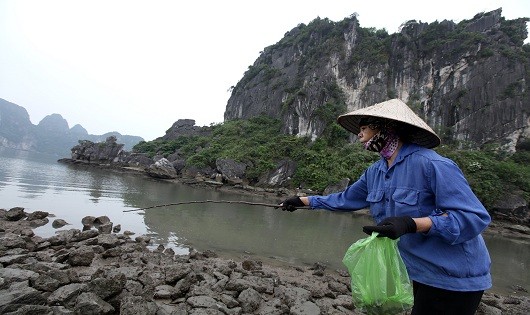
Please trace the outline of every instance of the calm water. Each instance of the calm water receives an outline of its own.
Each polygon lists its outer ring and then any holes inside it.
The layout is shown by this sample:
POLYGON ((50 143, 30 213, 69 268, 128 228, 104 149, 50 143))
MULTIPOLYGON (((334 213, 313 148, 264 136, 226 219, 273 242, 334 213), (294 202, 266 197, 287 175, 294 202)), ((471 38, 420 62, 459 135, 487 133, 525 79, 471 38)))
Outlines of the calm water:
MULTIPOLYGON (((0 207, 7 209, 17 206, 23 207, 29 212, 40 210, 52 213, 71 224, 61 229, 82 228, 81 219, 85 216, 107 215, 113 223, 122 225, 122 231, 129 230, 139 235, 144 234, 151 235, 156 243, 171 247, 178 253, 185 254, 192 247, 200 251, 210 249, 226 256, 247 256, 273 263, 283 264, 310 265, 318 261, 334 269, 344 269, 341 261, 347 248, 355 241, 366 236, 362 231, 362 226, 372 222, 369 218, 351 213, 334 213, 326 211, 296 211, 291 213, 262 206, 211 203, 184 205, 130 212, 122 211, 170 203, 200 200, 239 200, 261 203, 275 203, 281 200, 265 200, 259 197, 229 193, 154 180, 140 175, 122 174, 99 169, 82 167, 57 163, 57 158, 28 152, 0 149, 0 207)), ((529 244, 496 237, 488 236, 486 240, 493 262, 494 292, 510 293, 509 285, 518 284, 530 291, 530 276, 527 270, 530 260, 529 244)), ((38 235, 48 238, 58 230, 52 228, 50 223, 35 230, 38 235)))

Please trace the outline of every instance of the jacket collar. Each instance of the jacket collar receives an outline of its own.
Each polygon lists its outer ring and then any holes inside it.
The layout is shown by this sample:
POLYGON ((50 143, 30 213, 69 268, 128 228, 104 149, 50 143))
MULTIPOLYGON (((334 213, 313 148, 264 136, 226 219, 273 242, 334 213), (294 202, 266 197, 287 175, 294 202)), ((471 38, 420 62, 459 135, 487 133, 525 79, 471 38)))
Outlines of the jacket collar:
MULTIPOLYGON (((405 159, 407 156, 412 154, 422 149, 423 147, 413 143, 403 143, 401 147, 398 152, 398 154, 396 158, 392 167, 396 165, 405 159)), ((378 163, 380 164, 378 166, 379 170, 386 172, 389 169, 387 165, 387 161, 382 157, 381 158, 378 163)))

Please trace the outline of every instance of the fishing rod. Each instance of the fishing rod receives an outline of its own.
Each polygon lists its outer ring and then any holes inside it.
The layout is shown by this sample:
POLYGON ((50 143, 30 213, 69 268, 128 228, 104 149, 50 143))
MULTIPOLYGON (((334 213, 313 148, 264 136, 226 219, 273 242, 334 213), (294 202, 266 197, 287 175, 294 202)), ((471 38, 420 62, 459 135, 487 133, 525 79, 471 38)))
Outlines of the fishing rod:
MULTIPOLYGON (((278 204, 259 203, 243 201, 218 200, 204 200, 200 201, 191 201, 171 203, 167 204, 157 205, 136 209, 123 210, 123 212, 127 212, 138 211, 155 208, 172 206, 181 205, 191 204, 214 203, 228 203, 243 204, 255 206, 261 206, 277 208, 281 208, 282 207, 278 204)), ((295 209, 307 209, 310 207, 298 207, 295 209)))

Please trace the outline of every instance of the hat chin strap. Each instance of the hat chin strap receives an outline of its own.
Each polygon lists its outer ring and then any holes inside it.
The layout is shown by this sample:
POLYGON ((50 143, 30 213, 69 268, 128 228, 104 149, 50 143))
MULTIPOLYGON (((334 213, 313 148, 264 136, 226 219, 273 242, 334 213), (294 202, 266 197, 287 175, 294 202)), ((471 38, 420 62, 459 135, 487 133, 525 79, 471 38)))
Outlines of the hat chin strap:
POLYGON ((364 145, 364 149, 375 152, 379 152, 382 157, 386 159, 390 159, 390 158, 394 153, 397 150, 399 137, 395 133, 391 132, 384 132, 381 130, 376 134, 368 141, 364 145))

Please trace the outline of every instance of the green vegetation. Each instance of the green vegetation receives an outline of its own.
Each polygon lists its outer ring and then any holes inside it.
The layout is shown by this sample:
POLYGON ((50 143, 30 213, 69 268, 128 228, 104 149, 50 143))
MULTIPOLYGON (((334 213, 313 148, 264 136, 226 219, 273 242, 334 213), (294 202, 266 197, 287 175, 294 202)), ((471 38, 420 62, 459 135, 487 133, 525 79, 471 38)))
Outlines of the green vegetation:
MULTIPOLYGON (((252 183, 256 183, 260 176, 276 168, 277 162, 285 158, 290 158, 298 164, 291 184, 295 187, 300 186, 318 191, 322 191, 327 186, 347 177, 355 181, 368 166, 380 157, 376 154, 365 150, 358 144, 350 144, 347 139, 350 134, 333 121, 328 125, 326 134, 313 142, 308 139, 282 134, 280 121, 265 117, 258 117, 248 120, 235 120, 212 126, 212 134, 207 137, 190 136, 168 141, 159 140, 140 143, 133 148, 134 152, 144 152, 152 156, 156 154, 168 155, 177 151, 185 159, 188 166, 209 167, 215 168, 216 158, 230 158, 248 165, 247 176, 252 183)), ((449 146, 441 146, 437 151, 455 161, 463 171, 472 188, 483 203, 489 207, 507 191, 519 190, 523 192, 526 199, 530 201, 530 142, 518 147, 519 152, 514 155, 502 154, 490 149, 480 150, 458 150, 449 146)))
MULTIPOLYGON (((318 118, 320 121, 324 122, 326 126, 332 126, 338 116, 346 111, 347 107, 345 101, 345 97, 343 92, 340 88, 335 81, 324 84, 323 91, 328 97, 327 102, 321 106, 318 107, 314 113, 314 116, 318 118)), ((328 131, 332 128, 327 128, 326 131, 328 131)))
POLYGON ((527 30, 526 25, 530 20, 530 18, 522 18, 511 20, 506 20, 503 16, 501 19, 501 28, 500 26, 501 31, 505 33, 516 46, 522 46, 528 34, 527 30))
POLYGON ((521 82, 513 82, 508 85, 503 92, 503 93, 500 98, 502 99, 511 98, 512 98, 523 92, 521 92, 519 91, 524 91, 524 84, 521 82))
POLYGON ((336 182, 345 177, 354 178, 358 177, 364 168, 377 159, 377 156, 351 145, 347 145, 348 133, 335 123, 327 128, 328 140, 320 139, 311 144, 310 138, 303 138, 281 134, 280 121, 265 117, 257 117, 249 120, 234 120, 218 125, 212 126, 212 135, 208 137, 189 136, 167 141, 159 140, 138 143, 132 150, 136 152, 144 152, 151 156, 158 154, 166 156, 177 151, 186 161, 187 166, 206 167, 215 168, 215 162, 217 158, 230 158, 248 165, 246 176, 253 183, 257 182, 260 176, 271 170, 275 169, 277 162, 283 158, 290 158, 298 163, 297 172, 293 179, 293 184, 322 191, 328 185, 336 182))
POLYGON ((437 150, 442 154, 454 160, 460 167, 464 173, 474 191, 482 202, 488 207, 508 192, 516 190, 524 191, 525 200, 530 200, 530 153, 522 151, 511 156, 491 150, 467 150, 457 151, 448 147, 444 147, 437 150))
POLYGON ((349 62, 353 64, 359 63, 376 64, 384 64, 388 62, 390 51, 390 40, 391 38, 385 29, 365 28, 358 28, 358 42, 353 50, 351 58, 349 62))
MULTIPOLYGON (((476 31, 470 31, 468 27, 471 24, 491 13, 480 13, 470 20, 464 20, 456 24, 446 21, 440 22, 436 21, 428 24, 418 35, 413 37, 400 34, 394 34, 400 47, 408 45, 411 49, 415 49, 417 43, 419 51, 425 54, 443 50, 453 56, 458 56, 468 51, 474 51, 480 48, 477 54, 478 58, 487 58, 493 56, 497 50, 504 56, 512 60, 518 60, 525 63, 525 54, 522 50, 513 48, 524 46, 524 40, 527 36, 527 31, 526 24, 530 19, 528 18, 523 18, 511 20, 501 19, 500 34, 496 29, 491 30, 491 34, 487 35, 476 31), (498 39, 501 32, 508 38, 508 41, 498 39)), ((405 28, 414 26, 417 21, 410 21, 405 24, 405 28)))
POLYGON ((319 50, 325 50, 320 53, 328 53, 332 50, 338 50, 338 46, 333 41, 341 39, 342 33, 336 26, 340 24, 332 21, 327 18, 322 19, 317 17, 317 18, 313 20, 307 25, 300 23, 293 31, 286 33, 285 37, 272 47, 274 49, 280 49, 293 46, 319 46, 311 48, 314 51, 311 53, 318 53, 319 50))
MULTIPOLYGON (((441 48, 449 48, 451 53, 457 55, 469 50, 472 50, 477 48, 479 44, 486 45, 487 43, 487 38, 483 33, 467 31, 466 27, 470 21, 463 21, 456 25, 446 22, 441 22, 435 21, 427 26, 424 31, 420 33, 418 38, 421 44, 420 49, 423 53, 428 53, 441 48)), ((492 51, 487 47, 485 47, 485 52, 479 56, 486 57, 491 55, 492 51)))

